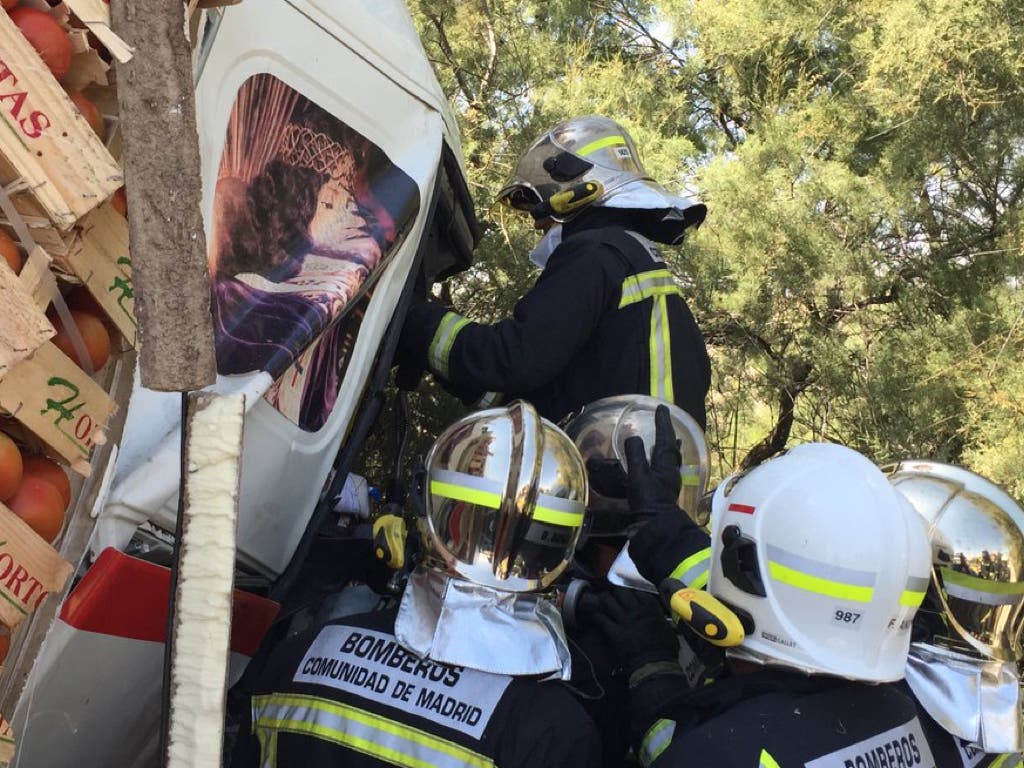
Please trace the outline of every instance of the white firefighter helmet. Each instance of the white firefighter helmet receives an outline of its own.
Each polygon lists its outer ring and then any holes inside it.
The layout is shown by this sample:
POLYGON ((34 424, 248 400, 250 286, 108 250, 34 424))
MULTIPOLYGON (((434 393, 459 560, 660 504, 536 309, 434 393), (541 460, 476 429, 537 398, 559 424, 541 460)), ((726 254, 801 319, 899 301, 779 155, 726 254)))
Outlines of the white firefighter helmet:
MULTIPOLYGON (((589 404, 565 426, 565 431, 573 440, 585 461, 610 459, 617 460, 624 471, 628 469, 625 456, 625 441, 634 435, 642 438, 649 460, 655 441, 655 411, 660 404, 668 408, 682 458, 681 473, 682 484, 677 503, 700 525, 708 521, 700 518, 700 502, 705 490, 709 465, 708 452, 703 432, 694 419, 678 406, 654 397, 643 395, 621 395, 601 399, 589 404)), ((601 495, 592 487, 589 494, 587 536, 619 536, 628 534, 633 526, 641 522, 630 511, 626 498, 601 495)))
POLYGON ((854 450, 833 444, 804 444, 747 472, 724 480, 712 501, 712 561, 708 591, 744 616, 749 630, 739 653, 757 661, 866 681, 892 681, 903 677, 911 634, 912 619, 925 594, 931 561, 926 531, 919 516, 873 463, 854 450))
MULTIPOLYGON (((510 180, 498 193, 498 199, 516 209, 532 213, 543 203, 560 193, 564 193, 588 182, 596 183, 601 195, 592 201, 594 205, 646 209, 679 210, 681 228, 699 225, 706 215, 706 207, 698 202, 672 194, 650 177, 642 165, 633 139, 619 123, 606 117, 592 115, 569 119, 558 124, 538 138, 520 158, 510 180), (611 203, 616 196, 622 196, 621 205, 611 203)), ((565 219, 556 213, 551 217, 557 220, 565 219)))
POLYGON ((531 404, 517 400, 506 407, 481 411, 464 417, 445 430, 435 442, 427 457, 426 515, 428 531, 447 570, 475 584, 512 592, 532 591, 549 588, 570 561, 585 520, 587 486, 584 462, 570 439, 553 424, 539 417, 531 404))
POLYGON ((983 477, 963 468, 932 461, 912 460, 885 467, 891 482, 924 519, 929 529, 933 553, 932 577, 934 604, 930 598, 917 623, 930 632, 928 641, 962 650, 964 644, 987 657, 1005 661, 1017 661, 1023 657, 1022 630, 1024 626, 1024 510, 1003 490, 983 477), (929 606, 941 612, 937 617, 926 610, 929 606))

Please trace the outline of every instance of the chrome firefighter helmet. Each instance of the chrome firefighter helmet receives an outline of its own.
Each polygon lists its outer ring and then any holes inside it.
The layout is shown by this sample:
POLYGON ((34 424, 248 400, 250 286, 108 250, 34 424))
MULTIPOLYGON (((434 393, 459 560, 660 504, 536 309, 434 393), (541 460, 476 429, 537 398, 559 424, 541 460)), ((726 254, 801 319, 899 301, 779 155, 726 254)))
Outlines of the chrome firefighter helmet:
MULTIPOLYGON (((706 515, 701 515, 701 499, 705 490, 709 465, 708 451, 703 432, 694 419, 679 407, 657 398, 643 395, 621 395, 601 399, 585 406, 565 427, 566 434, 572 439, 585 461, 613 459, 620 463, 624 472, 627 468, 624 445, 627 439, 636 436, 642 438, 649 460, 655 441, 655 411, 660 404, 668 407, 682 459, 681 474, 682 486, 677 502, 699 525, 707 522, 706 515)), ((592 486, 589 493, 587 537, 628 535, 633 527, 641 522, 630 512, 626 497, 601 495, 592 486)))
POLYGON ((905 496, 927 523, 933 550, 932 587, 929 600, 917 623, 930 633, 929 642, 963 650, 965 645, 986 657, 1006 661, 1016 661, 1024 657, 1022 634, 1024 627, 1024 510, 1003 490, 983 477, 963 468, 932 461, 915 460, 901 462, 884 468, 896 489, 905 496))
POLYGON ((852 679, 879 682, 902 679, 911 638, 912 620, 927 588, 930 562, 928 539, 921 519, 872 462, 855 451, 839 445, 814 443, 796 446, 788 452, 721 483, 713 496, 711 521, 712 553, 708 591, 744 618, 747 635, 737 652, 742 658, 852 679))
POLYGON ((607 117, 592 115, 569 119, 556 125, 534 142, 519 160, 511 178, 498 194, 498 199, 515 209, 531 213, 536 218, 550 217, 556 220, 565 220, 586 206, 570 204, 563 216, 556 205, 539 215, 539 206, 562 197, 587 204, 602 205, 628 185, 663 203, 636 205, 640 208, 681 209, 685 226, 699 225, 706 214, 706 206, 670 194, 664 187, 651 178, 642 165, 633 139, 621 125, 607 117))
POLYGON ((481 411, 460 419, 441 434, 427 455, 426 522, 435 550, 448 571, 476 584, 510 592, 536 591, 551 586, 571 560, 584 523, 588 488, 583 460, 570 439, 553 424, 539 417, 531 404, 517 400, 506 407, 481 411))

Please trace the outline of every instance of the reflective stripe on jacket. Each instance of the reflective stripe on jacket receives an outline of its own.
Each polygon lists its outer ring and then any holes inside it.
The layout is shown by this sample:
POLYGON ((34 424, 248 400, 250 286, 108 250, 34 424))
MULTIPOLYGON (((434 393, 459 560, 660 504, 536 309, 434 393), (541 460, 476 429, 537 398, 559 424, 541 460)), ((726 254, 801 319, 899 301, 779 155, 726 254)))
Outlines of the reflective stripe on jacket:
POLYGON ((417 657, 399 645, 394 636, 395 609, 335 620, 282 643, 274 650, 256 684, 247 718, 241 725, 231 768, 377 768, 381 766, 457 768, 534 768, 541 764, 555 768, 600 764, 600 739, 591 720, 561 681, 544 682, 448 666, 417 657))
POLYGON ((710 363, 705 344, 676 279, 650 241, 618 225, 574 230, 567 225, 567 232, 532 289, 516 305, 512 317, 489 326, 428 304, 410 315, 403 333, 407 346, 422 346, 427 366, 452 391, 469 403, 501 393, 507 400, 520 396, 531 401, 543 416, 555 421, 602 397, 623 394, 652 394, 677 404, 705 426, 704 400, 710 384, 710 363))

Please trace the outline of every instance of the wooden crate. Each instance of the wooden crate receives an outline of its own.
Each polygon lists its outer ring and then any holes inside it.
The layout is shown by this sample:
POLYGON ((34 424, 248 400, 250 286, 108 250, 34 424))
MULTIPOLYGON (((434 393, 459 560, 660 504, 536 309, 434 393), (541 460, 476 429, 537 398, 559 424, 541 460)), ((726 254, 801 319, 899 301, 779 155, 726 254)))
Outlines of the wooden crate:
POLYGON ((31 196, 58 230, 68 230, 81 218, 108 198, 124 181, 119 166, 49 71, 39 56, 6 14, 0 14, 0 83, 18 98, 5 98, 0 106, 0 183, 6 185, 20 181, 27 184, 26 194, 31 196))

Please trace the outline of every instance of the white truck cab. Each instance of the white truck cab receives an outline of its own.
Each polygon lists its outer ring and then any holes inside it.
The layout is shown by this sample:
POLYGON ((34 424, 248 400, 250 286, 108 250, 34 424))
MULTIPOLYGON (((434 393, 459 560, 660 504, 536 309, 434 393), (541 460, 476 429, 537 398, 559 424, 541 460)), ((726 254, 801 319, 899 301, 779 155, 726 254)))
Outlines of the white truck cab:
MULTIPOLYGON (((216 391, 247 394, 238 531, 238 567, 252 591, 235 590, 232 641, 232 679, 237 677, 276 613, 274 585, 301 566, 328 479, 347 474, 379 410, 402 318, 414 287, 467 267, 478 231, 461 164, 457 127, 402 0, 247 0, 207 14, 196 58, 196 102, 218 368, 216 391)), ((14 765, 35 768, 84 765, 143 767, 156 764, 167 587, 166 548, 178 509, 180 396, 146 390, 136 380, 106 493, 100 501, 89 555, 34 661, 12 721, 18 744, 14 765)))

